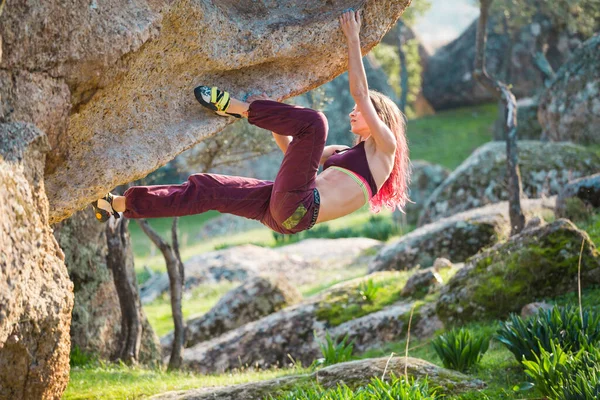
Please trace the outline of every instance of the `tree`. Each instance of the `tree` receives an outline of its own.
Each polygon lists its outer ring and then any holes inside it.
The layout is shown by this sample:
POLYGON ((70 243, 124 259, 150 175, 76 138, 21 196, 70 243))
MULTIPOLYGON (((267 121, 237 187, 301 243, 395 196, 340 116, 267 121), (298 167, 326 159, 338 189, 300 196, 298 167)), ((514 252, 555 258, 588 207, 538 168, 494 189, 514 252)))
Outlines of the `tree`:
POLYGON ((133 264, 130 239, 128 232, 128 220, 124 218, 116 220, 112 218, 106 226, 107 245, 108 243, 107 267, 112 270, 114 282, 119 299, 121 311, 121 322, 120 345, 115 357, 130 365, 138 363, 142 334, 142 320, 140 312, 140 304, 135 274, 133 270, 133 264))
POLYGON ((492 79, 487 73, 485 65, 485 52, 487 37, 487 24, 490 7, 494 0, 480 0, 480 15, 477 30, 476 53, 473 77, 504 103, 506 111, 505 116, 505 125, 507 148, 507 164, 508 180, 509 202, 509 214, 511 225, 511 235, 521 232, 525 223, 525 219, 521 208, 520 201, 522 190, 521 181, 518 164, 517 147, 517 109, 516 100, 509 87, 501 81, 492 79))
POLYGON ((179 246, 177 236, 177 228, 178 218, 174 218, 172 226, 172 246, 165 241, 153 230, 145 219, 141 219, 137 220, 138 224, 145 233, 160 250, 165 259, 169 280, 171 307, 174 324, 174 338, 168 368, 170 370, 179 369, 182 363, 183 351, 185 340, 185 329, 181 304, 184 279, 184 267, 179 254, 179 246))

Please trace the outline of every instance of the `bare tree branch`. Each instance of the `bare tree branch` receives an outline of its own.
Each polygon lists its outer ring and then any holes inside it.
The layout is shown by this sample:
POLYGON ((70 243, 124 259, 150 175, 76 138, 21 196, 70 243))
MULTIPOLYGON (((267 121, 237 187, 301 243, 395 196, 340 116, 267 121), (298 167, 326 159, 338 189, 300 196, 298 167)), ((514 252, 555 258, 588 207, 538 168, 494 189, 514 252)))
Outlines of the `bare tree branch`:
POLYGON ((490 91, 494 96, 503 101, 506 111, 506 119, 505 123, 506 137, 507 166, 509 201, 509 213, 511 225, 511 235, 521 232, 525 224, 525 219, 521 208, 520 201, 522 193, 521 181, 518 164, 517 147, 517 109, 516 100, 509 87, 502 82, 493 79, 488 75, 485 65, 485 53, 487 38, 487 23, 490 6, 494 0, 480 0, 480 15, 478 23, 475 62, 473 75, 475 79, 490 91))

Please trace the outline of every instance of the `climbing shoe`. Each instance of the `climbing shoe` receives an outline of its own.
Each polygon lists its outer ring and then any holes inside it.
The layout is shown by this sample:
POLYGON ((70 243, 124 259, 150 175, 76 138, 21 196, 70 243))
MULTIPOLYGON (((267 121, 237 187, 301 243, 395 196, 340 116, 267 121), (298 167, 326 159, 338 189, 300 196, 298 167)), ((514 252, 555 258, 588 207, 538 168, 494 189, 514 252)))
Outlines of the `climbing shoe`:
POLYGON ((216 87, 199 86, 194 89, 195 97, 201 105, 213 111, 217 114, 223 116, 232 116, 236 118, 241 118, 241 115, 226 112, 230 104, 231 97, 229 93, 221 90, 216 87))
POLYGON ((115 217, 116 219, 120 218, 120 214, 112 209, 112 204, 114 197, 111 193, 107 193, 104 197, 93 202, 92 205, 93 206, 96 219, 100 222, 105 222, 109 220, 111 215, 115 217))

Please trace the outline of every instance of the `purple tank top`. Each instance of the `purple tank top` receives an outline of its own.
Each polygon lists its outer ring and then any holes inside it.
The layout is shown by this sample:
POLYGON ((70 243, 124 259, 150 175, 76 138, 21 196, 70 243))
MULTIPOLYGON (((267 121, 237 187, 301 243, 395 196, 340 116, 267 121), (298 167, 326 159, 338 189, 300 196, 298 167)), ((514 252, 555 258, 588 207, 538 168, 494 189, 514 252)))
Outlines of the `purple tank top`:
POLYGON ((335 166, 346 169, 353 172, 363 178, 369 184, 373 197, 377 193, 378 189, 369 167, 364 146, 364 140, 351 148, 342 150, 336 150, 334 154, 328 158, 324 164, 324 170, 332 166, 335 166))

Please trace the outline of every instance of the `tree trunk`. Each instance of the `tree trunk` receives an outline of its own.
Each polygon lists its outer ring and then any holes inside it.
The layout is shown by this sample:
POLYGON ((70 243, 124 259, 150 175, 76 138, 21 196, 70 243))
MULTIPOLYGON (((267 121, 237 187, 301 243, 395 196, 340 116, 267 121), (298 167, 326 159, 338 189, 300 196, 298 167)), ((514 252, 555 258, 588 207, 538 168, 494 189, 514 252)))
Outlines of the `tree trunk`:
POLYGON ((525 220, 520 203, 520 199, 522 191, 520 175, 518 166, 517 145, 517 111, 516 100, 514 96, 507 85, 497 80, 493 80, 487 73, 485 66, 485 52, 487 37, 487 21, 489 12, 489 8, 493 0, 480 0, 480 16, 478 21, 476 51, 474 70, 473 77, 498 98, 502 100, 506 108, 505 121, 505 125, 507 145, 507 166, 509 201, 509 213, 511 225, 511 235, 521 232, 525 224, 525 220))
POLYGON ((183 319, 181 300, 182 298, 183 274, 183 265, 180 261, 176 231, 177 229, 177 218, 174 218, 172 230, 174 247, 172 247, 159 236, 157 232, 152 229, 146 220, 143 219, 137 220, 138 224, 155 245, 159 248, 165 259, 166 263, 169 280, 171 306, 174 325, 174 340, 168 367, 168 370, 180 369, 182 362, 182 358, 185 339, 185 329, 183 319))
POLYGON ((108 250, 107 261, 107 267, 113 271, 113 277, 119 300, 121 311, 121 322, 120 345, 115 358, 123 361, 128 364, 134 364, 138 362, 142 336, 142 320, 139 308, 140 306, 132 260, 127 258, 131 254, 130 247, 130 239, 128 233, 128 220, 124 218, 116 220, 111 218, 106 229, 108 250))
POLYGON ((408 73, 407 66, 406 54, 403 48, 404 44, 402 40, 403 26, 402 22, 400 20, 398 23, 397 35, 398 45, 398 49, 400 65, 400 80, 401 92, 399 102, 399 109, 405 114, 406 110, 408 94, 409 90, 409 77, 408 73))

